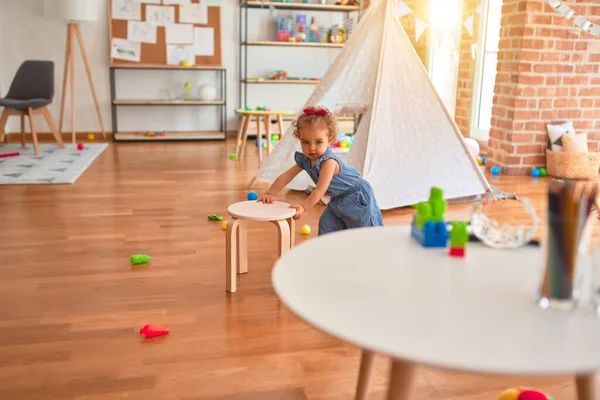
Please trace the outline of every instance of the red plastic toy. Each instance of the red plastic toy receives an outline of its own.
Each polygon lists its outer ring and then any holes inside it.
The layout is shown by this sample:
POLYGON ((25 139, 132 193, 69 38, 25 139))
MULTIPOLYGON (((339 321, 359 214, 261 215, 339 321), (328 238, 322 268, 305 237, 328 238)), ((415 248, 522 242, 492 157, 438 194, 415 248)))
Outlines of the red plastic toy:
POLYGON ((157 325, 145 325, 144 327, 140 329, 139 334, 145 336, 145 338, 152 338, 167 335, 169 334, 169 329, 163 326, 157 325))
POLYGON ((21 154, 18 152, 14 152, 12 153, 8 153, 0 154, 0 158, 4 158, 9 157, 18 156, 21 154))
POLYGON ((84 145, 80 143, 78 144, 77 145, 77 149, 81 151, 82 150, 84 149, 84 145))

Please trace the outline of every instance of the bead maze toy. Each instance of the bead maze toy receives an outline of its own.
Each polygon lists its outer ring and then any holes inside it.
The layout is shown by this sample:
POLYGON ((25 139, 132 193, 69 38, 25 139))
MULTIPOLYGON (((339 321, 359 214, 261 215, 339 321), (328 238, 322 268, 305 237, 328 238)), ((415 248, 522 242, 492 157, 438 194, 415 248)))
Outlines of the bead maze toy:
POLYGON ((424 247, 431 248, 446 248, 449 236, 444 218, 447 204, 443 197, 443 191, 439 188, 435 187, 431 189, 430 196, 428 201, 417 204, 417 211, 414 217, 411 228, 411 236, 424 247))

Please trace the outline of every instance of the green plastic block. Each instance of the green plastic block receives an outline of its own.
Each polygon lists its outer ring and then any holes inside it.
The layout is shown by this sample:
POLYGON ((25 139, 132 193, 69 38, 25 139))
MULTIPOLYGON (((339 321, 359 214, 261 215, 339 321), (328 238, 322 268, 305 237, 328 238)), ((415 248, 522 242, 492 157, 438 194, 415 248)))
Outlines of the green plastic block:
POLYGON ((452 230, 450 234, 450 241, 451 247, 457 248, 464 247, 467 243, 469 239, 469 236, 467 228, 467 223, 462 221, 456 221, 452 223, 452 230))
POLYGON ((417 205, 417 211, 415 219, 415 224, 418 229, 423 230, 424 224, 428 221, 432 220, 432 209, 430 203, 426 202, 422 202, 417 205))
POLYGON ((137 255, 133 255, 130 257, 130 261, 131 265, 135 265, 142 264, 149 262, 151 259, 152 258, 148 255, 138 254, 137 255))
POLYGON ((208 219, 211 220, 222 221, 223 219, 224 218, 220 215, 216 214, 210 214, 209 216, 208 214, 208 219))

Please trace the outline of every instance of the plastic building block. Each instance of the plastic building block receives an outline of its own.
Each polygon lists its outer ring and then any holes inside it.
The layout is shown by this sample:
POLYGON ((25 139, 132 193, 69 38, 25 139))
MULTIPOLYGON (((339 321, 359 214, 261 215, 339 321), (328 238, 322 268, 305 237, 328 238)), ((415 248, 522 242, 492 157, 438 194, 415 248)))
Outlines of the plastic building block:
POLYGON ((411 236, 424 247, 429 248, 447 248, 448 238, 449 237, 445 222, 439 222, 427 221, 425 222, 422 230, 417 227, 414 220, 411 229, 411 236))
POLYGON ((465 253, 465 247, 469 240, 469 236, 467 228, 467 222, 456 221, 452 223, 452 229, 450 233, 450 256, 460 257, 464 257, 465 253))
POLYGON ((135 254, 137 255, 133 255, 130 257, 130 261, 131 265, 135 265, 144 264, 150 261, 151 259, 152 258, 148 255, 140 254, 135 254))
POLYGON ((167 335, 169 334, 169 329, 163 326, 157 325, 145 325, 145 326, 141 328, 139 332, 140 334, 145 336, 145 338, 152 338, 167 335))
POLYGON ((211 214, 209 215, 208 216, 208 220, 212 220, 221 221, 223 220, 223 217, 221 215, 215 214, 211 214))
POLYGON ((464 257, 465 255, 465 248, 463 247, 451 247, 450 250, 450 256, 455 257, 464 257))

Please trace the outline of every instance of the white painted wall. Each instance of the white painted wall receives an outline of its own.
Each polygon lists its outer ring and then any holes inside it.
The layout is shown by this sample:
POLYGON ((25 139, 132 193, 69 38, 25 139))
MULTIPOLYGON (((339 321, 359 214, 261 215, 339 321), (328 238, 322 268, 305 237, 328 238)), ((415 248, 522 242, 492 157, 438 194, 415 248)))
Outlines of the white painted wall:
MULTIPOLYGON (((55 62, 55 96, 51 111, 58 124, 65 49, 66 26, 63 22, 43 18, 43 0, 0 0, 0 46, 2 61, 0 65, 0 95, 6 94, 12 79, 21 62, 27 59, 51 60, 55 62)), ((198 129, 207 130, 218 129, 218 120, 217 108, 170 107, 126 107, 119 110, 119 130, 193 130, 198 129)), ((261 76, 279 69, 288 71, 290 75, 322 77, 340 49, 322 49, 271 47, 249 47, 249 76, 261 76)), ((210 72, 176 71, 127 71, 119 70, 117 78, 117 98, 163 98, 165 90, 183 93, 183 82, 190 80, 195 88, 204 83, 210 83, 216 75, 210 72)), ((83 23, 81 27, 88 54, 106 128, 111 129, 109 74, 109 48, 107 7, 103 5, 100 10, 100 20, 96 23, 83 23)), ((221 6, 221 17, 223 64, 227 69, 228 129, 235 129, 237 122, 234 111, 238 104, 238 23, 239 9, 237 0, 209 0, 209 4, 221 6)), ((314 89, 315 85, 250 85, 248 101, 251 106, 264 105, 275 107, 300 108, 314 89)), ((99 128, 82 61, 76 58, 76 126, 78 131, 98 131, 99 128)), ((276 16, 270 16, 268 10, 250 9, 249 14, 249 40, 275 40, 276 16)), ((329 25, 342 22, 343 13, 313 13, 319 23, 329 25)), ((6 131, 13 132, 18 131, 18 118, 11 118, 6 131)), ((294 15, 299 13, 278 11, 279 16, 294 15)), ((38 130, 48 131, 41 119, 38 130)), ((65 129, 70 129, 69 117, 65 123, 65 129)))

